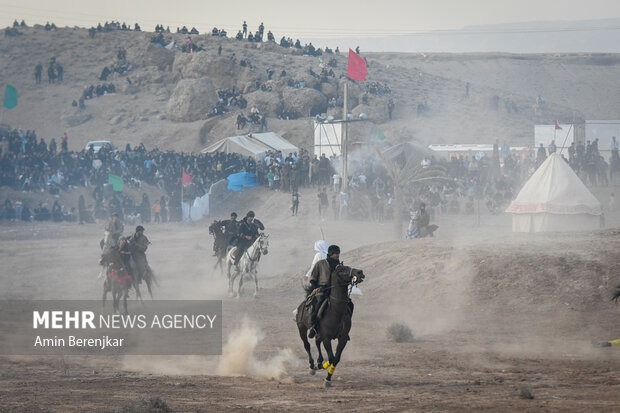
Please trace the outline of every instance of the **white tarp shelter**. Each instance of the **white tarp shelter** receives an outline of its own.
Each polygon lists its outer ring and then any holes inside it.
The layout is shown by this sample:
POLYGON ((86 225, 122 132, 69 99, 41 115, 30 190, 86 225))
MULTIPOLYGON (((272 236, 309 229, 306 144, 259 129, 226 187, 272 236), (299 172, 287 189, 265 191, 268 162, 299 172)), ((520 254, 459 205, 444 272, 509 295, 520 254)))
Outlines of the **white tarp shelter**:
POLYGON ((289 153, 293 153, 297 152, 299 155, 299 148, 287 141, 287 140, 272 132, 268 132, 264 133, 252 133, 247 135, 276 150, 281 151, 285 158, 289 153))
POLYGON ((315 119, 314 126, 314 154, 320 157, 324 152, 328 158, 341 155, 341 145, 342 123, 334 122, 317 122, 315 119))
POLYGON ((201 220, 209 215, 209 192, 201 197, 196 197, 192 205, 190 207, 189 203, 182 202, 182 206, 183 222, 187 224, 191 222, 201 220))
POLYGON ((525 184, 515 199, 505 212, 513 213, 513 232, 571 231, 598 229, 600 225, 601 204, 590 192, 568 164, 555 152, 540 166, 525 184))
POLYGON ((285 157, 290 152, 299 152, 299 149, 283 138, 272 132, 266 133, 252 133, 245 135, 228 137, 221 140, 202 150, 201 153, 211 153, 215 152, 236 153, 246 156, 251 156, 262 160, 268 151, 281 151, 285 157))

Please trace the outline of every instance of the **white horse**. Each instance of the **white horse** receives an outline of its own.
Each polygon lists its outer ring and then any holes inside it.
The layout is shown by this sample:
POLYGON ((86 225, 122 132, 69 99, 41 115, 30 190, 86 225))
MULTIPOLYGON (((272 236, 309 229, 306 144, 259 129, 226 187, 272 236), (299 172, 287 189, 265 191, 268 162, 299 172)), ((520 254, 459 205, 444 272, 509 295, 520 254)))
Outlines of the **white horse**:
POLYGON ((239 299, 244 279, 246 275, 255 280, 255 289, 254 296, 258 296, 258 287, 257 266, 261 255, 268 255, 268 234, 260 233, 252 245, 243 253, 238 266, 231 273, 231 269, 234 265, 233 253, 237 250, 237 247, 232 248, 227 254, 226 258, 227 268, 227 272, 229 283, 229 294, 233 295, 233 287, 236 277, 240 276, 237 294, 235 294, 239 299))

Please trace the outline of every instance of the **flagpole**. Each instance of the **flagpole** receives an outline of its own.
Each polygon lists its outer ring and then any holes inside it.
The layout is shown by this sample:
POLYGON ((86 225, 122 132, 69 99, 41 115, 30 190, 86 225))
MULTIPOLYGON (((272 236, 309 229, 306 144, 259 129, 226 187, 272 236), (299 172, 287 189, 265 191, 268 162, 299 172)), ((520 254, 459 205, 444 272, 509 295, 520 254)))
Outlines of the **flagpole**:
POLYGON ((183 221, 183 207, 182 207, 184 196, 184 190, 183 179, 183 175, 184 171, 182 167, 181 181, 182 185, 181 186, 181 207, 180 205, 181 211, 182 219, 183 221))
POLYGON ((342 168, 342 192, 346 194, 348 187, 348 173, 347 169, 348 153, 348 82, 349 81, 345 80, 344 87, 344 100, 343 111, 342 142, 342 150, 341 148, 343 165, 342 168))

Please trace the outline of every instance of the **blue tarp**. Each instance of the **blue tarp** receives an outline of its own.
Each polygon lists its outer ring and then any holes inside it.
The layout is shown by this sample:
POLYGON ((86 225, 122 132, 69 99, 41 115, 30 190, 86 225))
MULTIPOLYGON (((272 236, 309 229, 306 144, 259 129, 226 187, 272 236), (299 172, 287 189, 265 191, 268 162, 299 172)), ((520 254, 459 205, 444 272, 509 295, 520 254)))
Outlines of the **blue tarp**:
POLYGON ((234 191, 239 192, 243 191, 243 187, 254 187, 259 185, 256 181, 256 175, 252 173, 244 172, 240 173, 232 174, 227 177, 228 184, 227 189, 229 191, 234 191))

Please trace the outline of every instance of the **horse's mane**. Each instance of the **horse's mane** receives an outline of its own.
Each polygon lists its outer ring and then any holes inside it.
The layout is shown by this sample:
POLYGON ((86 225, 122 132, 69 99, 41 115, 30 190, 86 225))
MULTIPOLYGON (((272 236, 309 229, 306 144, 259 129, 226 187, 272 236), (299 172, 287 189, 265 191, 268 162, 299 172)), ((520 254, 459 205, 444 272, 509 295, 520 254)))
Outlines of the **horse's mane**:
POLYGON ((214 233, 216 228, 220 225, 221 221, 219 220, 214 220, 210 226, 208 228, 210 233, 214 233))

